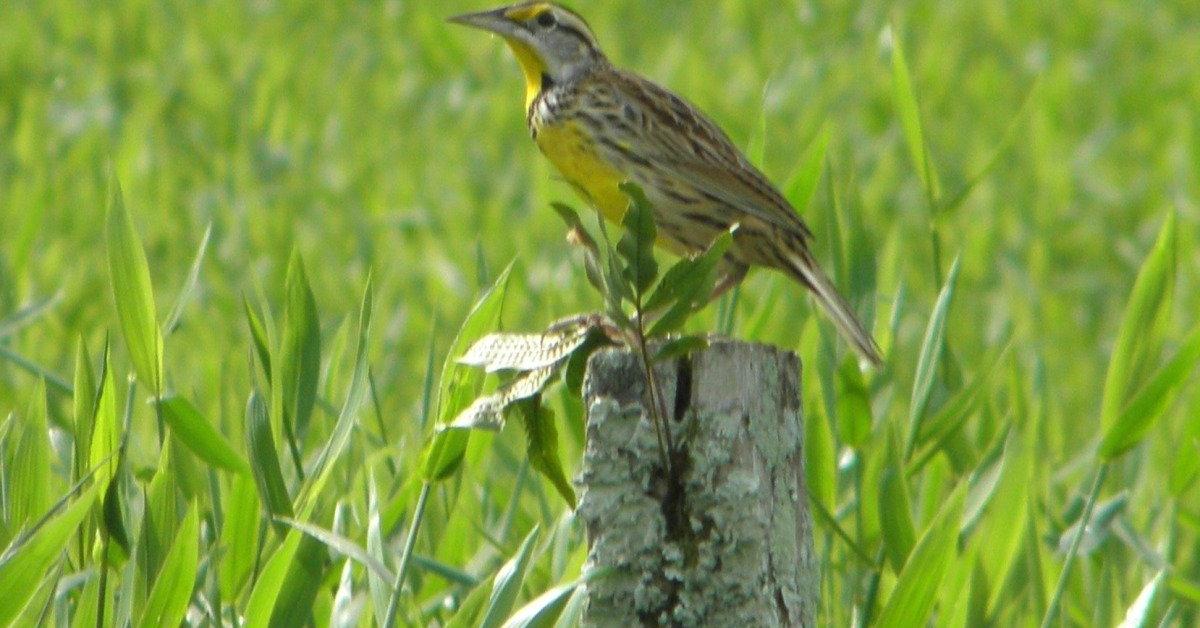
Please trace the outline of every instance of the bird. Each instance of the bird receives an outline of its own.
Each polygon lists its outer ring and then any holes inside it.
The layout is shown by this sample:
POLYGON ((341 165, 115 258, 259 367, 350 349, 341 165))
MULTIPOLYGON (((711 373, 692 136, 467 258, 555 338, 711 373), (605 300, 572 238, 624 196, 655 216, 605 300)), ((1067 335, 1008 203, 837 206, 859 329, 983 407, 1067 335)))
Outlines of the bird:
POLYGON ((652 206, 660 246, 675 254, 690 256, 703 252, 717 236, 736 225, 732 244, 723 261, 712 299, 743 280, 752 266, 779 270, 808 289, 822 309, 861 358, 877 368, 883 361, 874 338, 820 267, 810 249, 813 234, 789 202, 716 123, 682 97, 648 79, 615 66, 604 53, 585 18, 558 3, 534 0, 451 17, 450 22, 500 35, 516 57, 524 78, 526 122, 534 143, 570 185, 607 220, 619 224, 631 203, 621 185, 629 181, 641 187, 652 206))

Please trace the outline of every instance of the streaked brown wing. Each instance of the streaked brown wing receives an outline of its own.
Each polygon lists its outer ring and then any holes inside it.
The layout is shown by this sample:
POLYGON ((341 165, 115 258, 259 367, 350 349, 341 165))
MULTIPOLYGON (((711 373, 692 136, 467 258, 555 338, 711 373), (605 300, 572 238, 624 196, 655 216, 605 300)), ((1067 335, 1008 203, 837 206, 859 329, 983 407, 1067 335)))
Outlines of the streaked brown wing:
POLYGON ((638 148, 639 154, 680 181, 693 187, 709 199, 750 215, 766 223, 794 232, 806 240, 812 237, 811 232, 789 203, 770 182, 744 155, 718 126, 697 109, 666 89, 640 77, 628 73, 615 71, 619 79, 612 82, 616 91, 615 97, 638 105, 647 115, 640 125, 641 133, 628 129, 614 128, 613 133, 627 134, 627 141, 638 148))

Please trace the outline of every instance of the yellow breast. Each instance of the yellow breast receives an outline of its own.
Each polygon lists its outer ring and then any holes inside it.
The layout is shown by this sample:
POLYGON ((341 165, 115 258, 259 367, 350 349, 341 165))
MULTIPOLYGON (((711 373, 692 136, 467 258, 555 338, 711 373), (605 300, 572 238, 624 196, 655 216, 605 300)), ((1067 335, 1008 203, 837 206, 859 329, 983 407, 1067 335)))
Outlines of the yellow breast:
POLYGON ((608 220, 619 224, 627 209, 628 199, 618 186, 627 178, 601 158, 592 144, 591 140, 577 123, 566 121, 542 126, 537 131, 536 142, 543 153, 570 184, 608 220))

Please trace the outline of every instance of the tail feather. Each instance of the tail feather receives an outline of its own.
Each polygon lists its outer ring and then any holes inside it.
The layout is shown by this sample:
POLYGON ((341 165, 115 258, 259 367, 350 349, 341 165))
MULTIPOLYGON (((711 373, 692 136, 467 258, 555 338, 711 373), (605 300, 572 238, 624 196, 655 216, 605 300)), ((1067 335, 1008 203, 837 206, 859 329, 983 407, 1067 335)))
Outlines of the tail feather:
POLYGON ((791 257, 789 271, 808 288, 844 338, 851 343, 857 353, 876 367, 882 366, 880 351, 871 334, 858 319, 851 306, 837 291, 832 282, 818 266, 811 256, 805 251, 791 257))

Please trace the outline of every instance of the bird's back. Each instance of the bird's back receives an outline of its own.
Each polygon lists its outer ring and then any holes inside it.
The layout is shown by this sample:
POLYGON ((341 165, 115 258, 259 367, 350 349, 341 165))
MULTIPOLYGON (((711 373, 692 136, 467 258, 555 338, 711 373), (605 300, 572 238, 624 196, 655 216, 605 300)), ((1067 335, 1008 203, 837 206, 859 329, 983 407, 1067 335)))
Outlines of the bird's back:
MULTIPOLYGON (((715 123, 674 93, 642 77, 605 65, 566 85, 549 87, 530 105, 528 122, 537 144, 568 182, 575 186, 610 220, 619 221, 629 202, 617 186, 626 179, 639 183, 656 207, 656 221, 667 245, 679 253, 694 253, 706 247, 717 234, 737 222, 746 228, 779 232, 802 241, 809 239, 809 231, 789 204, 760 171, 756 169, 715 123)), ((746 263, 775 265, 772 260, 746 259, 746 263)))

